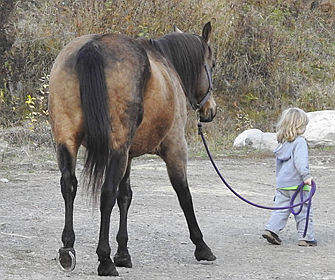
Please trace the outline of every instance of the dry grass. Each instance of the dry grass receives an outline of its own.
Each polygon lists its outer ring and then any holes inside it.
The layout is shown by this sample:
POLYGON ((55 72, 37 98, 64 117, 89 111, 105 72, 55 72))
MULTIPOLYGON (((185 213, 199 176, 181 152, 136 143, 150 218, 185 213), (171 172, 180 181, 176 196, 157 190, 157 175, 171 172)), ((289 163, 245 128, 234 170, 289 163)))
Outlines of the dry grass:
MULTIPOLYGON (((204 22, 213 21, 214 35, 211 42, 215 49, 217 66, 214 77, 215 94, 220 110, 216 120, 204 128, 212 149, 219 152, 230 147, 236 135, 245 129, 253 127, 268 131, 273 131, 273 124, 282 109, 292 104, 309 111, 335 108, 335 57, 334 53, 335 17, 334 1, 256 0, 249 1, 239 0, 214 0, 210 1, 200 0, 169 1, 161 0, 116 0, 112 1, 94 0, 75 0, 53 1, 39 0, 41 1, 18 1, 5 31, 15 39, 12 48, 6 54, 7 59, 1 67, 7 73, 6 88, 0 89, 0 127, 6 127, 20 124, 27 120, 35 127, 35 121, 46 118, 46 101, 48 76, 54 59, 62 47, 75 37, 89 33, 119 32, 131 36, 157 37, 169 32, 175 22, 182 30, 199 33, 204 22)), ((190 113, 187 136, 191 150, 196 151, 202 148, 196 129, 195 117, 190 113)))

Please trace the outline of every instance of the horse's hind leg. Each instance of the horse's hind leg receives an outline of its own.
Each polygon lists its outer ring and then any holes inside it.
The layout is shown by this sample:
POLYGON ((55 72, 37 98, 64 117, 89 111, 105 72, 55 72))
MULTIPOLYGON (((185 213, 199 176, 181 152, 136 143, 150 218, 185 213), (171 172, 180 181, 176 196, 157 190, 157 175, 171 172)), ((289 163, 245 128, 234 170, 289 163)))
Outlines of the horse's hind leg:
POLYGON ((65 225, 62 234, 62 239, 63 247, 59 249, 58 256, 58 262, 61 268, 66 271, 71 271, 74 269, 76 261, 74 246, 75 238, 75 234, 73 228, 73 205, 77 190, 77 181, 74 170, 75 168, 74 164, 75 160, 71 155, 67 147, 62 144, 58 146, 57 151, 59 167, 61 172, 61 190, 65 203, 65 225))
POLYGON ((127 220, 128 210, 132 200, 132 191, 130 185, 130 176, 131 160, 129 160, 126 172, 120 184, 118 193, 117 197, 117 201, 120 212, 120 218, 119 229, 116 240, 118 244, 118 248, 117 252, 114 257, 114 262, 116 266, 120 267, 124 267, 131 268, 132 266, 131 257, 128 251, 127 247, 128 239, 127 224, 127 220))
POLYGON ((110 257, 111 251, 109 243, 109 235, 110 219, 111 213, 116 201, 116 195, 117 189, 125 173, 128 158, 127 154, 126 149, 119 148, 113 151, 108 168, 106 172, 106 178, 101 190, 100 210, 101 214, 101 223, 98 247, 96 251, 97 253, 99 262, 98 273, 101 276, 118 276, 118 273, 113 262, 110 257))
POLYGON ((186 218, 190 234, 190 238, 196 247, 195 253, 195 257, 198 261, 203 260, 212 261, 216 259, 211 250, 204 241, 202 233, 198 225, 194 211, 192 199, 188 185, 186 173, 187 157, 187 148, 185 140, 180 143, 166 141, 162 144, 160 154, 159 154, 166 163, 168 174, 173 187, 177 194, 180 205, 186 218))

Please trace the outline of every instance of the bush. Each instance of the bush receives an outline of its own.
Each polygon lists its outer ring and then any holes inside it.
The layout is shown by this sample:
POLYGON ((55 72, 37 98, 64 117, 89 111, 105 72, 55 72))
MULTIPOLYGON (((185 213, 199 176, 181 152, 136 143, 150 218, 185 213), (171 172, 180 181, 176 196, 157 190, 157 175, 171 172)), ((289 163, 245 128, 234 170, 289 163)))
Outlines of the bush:
MULTIPOLYGON (((8 43, 0 62, 1 73, 5 73, 3 85, 0 82, 0 127, 18 125, 27 119, 32 123, 40 119, 45 120, 47 116, 47 91, 48 77, 53 61, 62 47, 75 37, 89 33, 119 32, 131 36, 158 37, 171 31, 174 23, 182 30, 198 33, 205 22, 212 21, 214 31, 211 43, 215 48, 217 66, 214 77, 215 95, 218 102, 220 115, 213 123, 207 126, 212 135, 212 143, 220 143, 223 135, 231 135, 228 139, 245 129, 253 127, 272 131, 274 123, 281 110, 289 105, 299 106, 307 111, 333 109, 335 105, 334 65, 335 9, 331 1, 257 0, 248 1, 240 0, 205 1, 197 0, 170 1, 160 0, 115 0, 111 1, 99 0, 74 0, 52 1, 42 0, 38 1, 17 1, 7 21, 0 23, 4 29, 8 43)), ((194 127, 189 127, 187 135, 193 141, 190 136, 194 133, 194 127)))
MULTIPOLYGON (((272 126, 277 117, 283 109, 290 105, 298 106, 308 111, 331 109, 335 108, 334 71, 335 62, 334 49, 335 6, 325 12, 312 1, 234 1, 229 11, 230 25, 228 30, 220 29, 215 32, 217 39, 216 45, 220 46, 220 63, 215 78, 220 100, 228 116, 235 118, 236 127, 241 130, 246 128, 255 127, 266 130, 273 130, 272 126)), ((222 16, 226 17, 228 13, 223 10, 222 16)))

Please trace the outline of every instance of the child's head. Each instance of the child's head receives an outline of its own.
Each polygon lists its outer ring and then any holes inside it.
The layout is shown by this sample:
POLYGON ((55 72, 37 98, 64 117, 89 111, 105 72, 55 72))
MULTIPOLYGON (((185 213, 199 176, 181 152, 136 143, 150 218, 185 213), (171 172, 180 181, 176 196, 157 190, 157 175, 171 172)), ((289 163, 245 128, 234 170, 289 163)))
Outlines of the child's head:
POLYGON ((309 120, 307 115, 302 109, 294 107, 284 110, 284 111, 281 116, 278 123, 277 124, 277 139, 279 143, 282 143, 286 141, 291 142, 295 140, 296 138, 304 133, 309 120))

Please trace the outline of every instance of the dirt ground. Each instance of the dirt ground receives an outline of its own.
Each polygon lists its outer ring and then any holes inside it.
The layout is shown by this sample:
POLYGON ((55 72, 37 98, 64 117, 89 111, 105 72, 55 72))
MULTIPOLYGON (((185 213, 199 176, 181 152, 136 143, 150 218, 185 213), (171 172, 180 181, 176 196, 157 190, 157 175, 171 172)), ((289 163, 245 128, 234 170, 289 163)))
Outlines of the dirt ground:
MULTIPOLYGON (((297 246, 294 218, 292 216, 280 236, 283 242, 280 246, 270 245, 261 236, 264 226, 270 215, 270 211, 252 207, 235 197, 222 183, 206 158, 190 159, 188 165, 188 177, 198 221, 203 232, 205 240, 218 259, 213 262, 197 262, 193 256, 194 246, 190 240, 185 220, 168 179, 163 161, 154 157, 145 157, 134 160, 131 177, 134 195, 129 217, 129 248, 133 262, 133 269, 119 268, 120 276, 116 279, 249 279, 335 279, 335 206, 334 202, 335 158, 334 150, 312 150, 310 154, 310 168, 317 184, 317 192, 313 200, 315 229, 319 246, 306 248, 297 246)), ((55 261, 56 252, 61 245, 60 238, 63 226, 64 208, 59 183, 60 176, 52 150, 37 151, 20 148, 14 149, 6 148, 2 153, 0 160, 0 280, 13 279, 72 279, 76 280, 99 279, 96 269, 98 264, 95 252, 98 240, 99 218, 99 210, 92 209, 84 193, 79 190, 76 200, 74 217, 75 221, 77 264, 76 269, 70 273, 61 272, 55 261)), ((270 154, 250 157, 246 156, 224 157, 217 159, 217 163, 224 177, 238 192, 256 203, 271 206, 274 193, 275 174, 274 157, 270 154)), ((115 237, 118 224, 118 211, 116 207, 113 213, 110 238, 113 254, 116 248, 115 237)), ((78 170, 82 169, 79 162, 78 170)))

